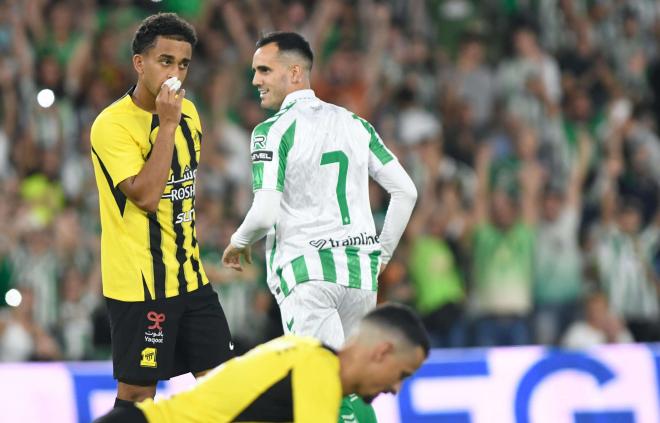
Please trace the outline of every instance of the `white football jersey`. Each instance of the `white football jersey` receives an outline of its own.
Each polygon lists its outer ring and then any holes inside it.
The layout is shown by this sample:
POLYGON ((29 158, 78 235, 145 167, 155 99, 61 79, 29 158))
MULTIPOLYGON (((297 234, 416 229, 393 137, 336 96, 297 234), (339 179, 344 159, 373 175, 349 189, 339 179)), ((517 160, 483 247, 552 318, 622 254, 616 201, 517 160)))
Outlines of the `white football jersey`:
POLYGON ((255 127, 251 139, 253 190, 279 190, 282 196, 277 224, 267 233, 266 254, 269 286, 279 303, 295 285, 310 280, 321 280, 356 288, 376 291, 381 251, 369 203, 368 179, 387 163, 396 159, 383 143, 371 124, 343 108, 317 99, 312 90, 299 90, 288 95, 278 113, 255 127))

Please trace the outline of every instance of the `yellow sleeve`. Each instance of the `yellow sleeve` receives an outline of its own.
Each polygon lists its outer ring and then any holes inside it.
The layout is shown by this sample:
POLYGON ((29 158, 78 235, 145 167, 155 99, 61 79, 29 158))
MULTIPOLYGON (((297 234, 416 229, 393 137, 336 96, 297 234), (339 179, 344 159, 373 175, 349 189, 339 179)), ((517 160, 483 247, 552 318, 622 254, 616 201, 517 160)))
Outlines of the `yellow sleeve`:
POLYGON ((121 182, 130 177, 138 174, 144 165, 145 161, 138 143, 133 138, 127 129, 122 125, 118 116, 111 114, 102 114, 95 121, 92 127, 90 136, 92 148, 92 153, 96 156, 105 172, 109 173, 115 188, 121 182))
POLYGON ((182 112, 190 117, 194 125, 196 130, 202 135, 202 127, 201 120, 194 104, 192 101, 185 99, 183 105, 182 112))
POLYGON ((295 365, 292 374, 292 382, 294 417, 294 423, 337 423, 342 395, 339 374, 339 360, 333 353, 319 346, 310 354, 295 365))

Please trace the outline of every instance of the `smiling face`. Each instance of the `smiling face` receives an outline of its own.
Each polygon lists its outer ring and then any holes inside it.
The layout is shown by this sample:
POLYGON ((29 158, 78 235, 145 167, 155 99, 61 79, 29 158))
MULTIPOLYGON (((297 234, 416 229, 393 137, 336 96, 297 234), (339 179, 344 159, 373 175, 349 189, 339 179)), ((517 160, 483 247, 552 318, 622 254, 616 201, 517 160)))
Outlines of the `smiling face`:
POLYGON ((391 342, 384 342, 375 345, 369 355, 369 361, 363 367, 363 377, 361 377, 355 393, 362 397, 366 403, 370 403, 377 396, 382 393, 395 393, 399 392, 402 383, 405 379, 413 374, 422 364, 426 357, 423 349, 419 346, 411 347, 398 351, 391 342))
POLYGON ((192 45, 188 42, 158 36, 153 47, 146 50, 141 54, 134 55, 134 64, 135 68, 138 73, 140 81, 147 89, 152 96, 156 97, 164 81, 174 76, 178 78, 182 83, 186 78, 189 65, 192 55, 192 45))
POLYGON ((301 76, 299 74, 302 70, 300 65, 294 65, 288 61, 286 56, 279 51, 277 44, 273 42, 265 45, 257 49, 253 57, 252 69, 254 70, 253 85, 258 89, 261 101, 261 107, 268 109, 279 109, 285 97, 291 92, 301 88, 295 85, 301 81, 297 81, 301 76))

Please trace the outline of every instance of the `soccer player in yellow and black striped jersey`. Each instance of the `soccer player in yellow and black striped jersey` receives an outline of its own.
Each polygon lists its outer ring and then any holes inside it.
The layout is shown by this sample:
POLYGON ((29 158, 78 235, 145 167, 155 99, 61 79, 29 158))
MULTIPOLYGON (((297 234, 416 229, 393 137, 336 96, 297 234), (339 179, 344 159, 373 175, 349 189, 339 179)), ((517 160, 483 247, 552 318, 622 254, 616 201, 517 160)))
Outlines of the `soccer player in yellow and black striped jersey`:
POLYGON ((196 38, 194 28, 175 14, 161 13, 144 19, 133 40, 133 64, 138 76, 137 84, 125 95, 100 113, 91 129, 91 153, 99 195, 102 232, 101 251, 103 288, 111 325, 114 375, 119 382, 116 406, 154 396, 157 381, 188 372, 199 376, 231 357, 233 346, 224 313, 202 267, 195 231, 195 188, 202 136, 200 119, 193 103, 184 98, 185 90, 179 88, 186 76, 196 38), (179 79, 178 87, 171 78, 179 79))
POLYGON ((408 307, 390 304, 378 307, 367 314, 341 350, 335 352, 312 338, 289 335, 278 338, 220 366, 199 381, 193 388, 167 399, 155 401, 147 400, 132 408, 115 409, 100 419, 96 423, 219 423, 237 421, 265 422, 334 423, 338 421, 340 404, 343 395, 357 394, 369 402, 382 392, 398 392, 403 380, 417 370, 428 355, 429 340, 420 320, 408 307))

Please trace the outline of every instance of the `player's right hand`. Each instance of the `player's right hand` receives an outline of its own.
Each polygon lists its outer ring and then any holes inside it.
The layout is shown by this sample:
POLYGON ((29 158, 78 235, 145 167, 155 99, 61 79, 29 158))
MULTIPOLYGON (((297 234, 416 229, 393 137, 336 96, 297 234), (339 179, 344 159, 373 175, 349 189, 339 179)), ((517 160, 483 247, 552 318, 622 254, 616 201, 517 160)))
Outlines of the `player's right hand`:
POLYGON ((251 253, 251 247, 239 248, 231 244, 230 243, 223 253, 222 262, 224 266, 231 268, 235 270, 242 271, 243 269, 241 262, 241 257, 243 257, 247 264, 252 264, 251 253))
POLYGON ((173 126, 176 128, 179 124, 181 117, 182 104, 185 93, 185 89, 181 89, 177 91, 170 88, 167 84, 163 83, 157 96, 155 101, 156 109, 159 118, 160 126, 173 126))

